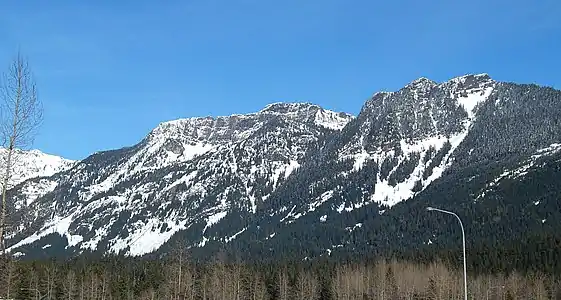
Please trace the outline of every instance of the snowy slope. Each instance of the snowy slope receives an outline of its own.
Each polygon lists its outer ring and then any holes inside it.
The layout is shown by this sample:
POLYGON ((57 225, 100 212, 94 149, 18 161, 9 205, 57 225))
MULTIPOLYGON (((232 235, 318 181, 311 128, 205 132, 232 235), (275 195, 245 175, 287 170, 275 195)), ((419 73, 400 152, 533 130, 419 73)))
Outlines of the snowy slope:
MULTIPOLYGON (((24 151, 17 149, 12 153, 12 167, 10 179, 8 186, 9 189, 20 184, 24 184, 20 187, 21 193, 14 200, 14 206, 18 209, 29 204, 37 198, 51 191, 56 187, 57 183, 49 178, 58 173, 70 169, 76 162, 71 160, 65 159, 58 156, 47 154, 37 150, 24 151)), ((7 156, 7 149, 0 148, 0 169, 1 174, 5 174, 5 167, 7 156)))
MULTIPOLYGON (((398 91, 376 93, 364 105, 359 115, 302 164, 299 172, 288 178, 287 182, 273 193, 259 219, 237 236, 232 247, 246 248, 246 240, 258 240, 252 245, 256 254, 264 251, 279 251, 279 246, 290 242, 292 249, 286 253, 300 253, 304 258, 318 255, 317 251, 332 251, 334 245, 344 245, 350 253, 357 247, 372 247, 371 252, 382 246, 395 245, 417 241, 414 235, 403 239, 405 227, 426 228, 419 225, 417 206, 426 207, 416 201, 439 201, 445 208, 452 199, 470 199, 470 204, 484 203, 488 194, 495 198, 481 205, 490 206, 509 201, 496 199, 531 169, 535 176, 545 163, 552 163, 552 157, 559 153, 559 142, 558 112, 561 92, 532 85, 520 85, 494 81, 486 74, 460 76, 440 84, 425 78, 417 79, 398 91), (338 232, 352 228, 352 236, 338 232), (441 186, 452 187, 454 192, 441 186), (455 190, 462 191, 452 197, 455 190), (397 211, 408 214, 402 216, 397 211)), ((455 202, 457 211, 470 212, 470 207, 455 202)), ((538 198, 524 200, 520 203, 541 203, 538 198)), ((481 219, 491 218, 488 214, 480 212, 481 219)), ((408 228, 413 235, 419 233, 408 228)))
MULTIPOLYGON (((89 251, 137 256, 166 250, 168 241, 182 240, 192 251, 207 254, 224 246, 263 253, 285 251, 277 247, 301 247, 308 258, 308 251, 337 252, 360 240, 374 239, 378 246, 391 246, 393 242, 384 232, 397 234, 411 216, 395 216, 397 210, 409 214, 418 199, 430 202, 436 197, 446 205, 450 194, 456 193, 455 199, 469 199, 469 204, 457 206, 461 208, 486 202, 491 194, 495 199, 517 179, 524 179, 529 169, 535 177, 545 163, 553 175, 560 146, 558 115, 561 92, 532 85, 519 85, 494 81, 486 74, 462 76, 440 83, 424 78, 417 79, 397 91, 376 93, 365 103, 357 117, 330 111, 309 103, 273 103, 255 113, 222 117, 187 118, 162 123, 135 146, 97 153, 52 176, 26 180, 11 192, 20 204, 21 226, 10 234, 10 251, 25 253, 38 249, 47 255, 62 253, 71 255, 89 251)), ((540 220, 551 217, 539 212, 540 220)), ((485 218, 494 219, 482 213, 483 225, 485 218)))
MULTIPOLYGON (((23 151, 21 150, 15 150, 13 154, 12 161, 13 166, 11 178, 11 185, 16 185, 28 179, 36 177, 46 177, 51 176, 58 172, 63 171, 71 167, 76 162, 61 157, 44 153, 38 150, 23 151)), ((3 174, 5 172, 5 168, 7 152, 6 148, 0 148, 0 169, 3 174)))
POLYGON ((363 107, 358 117, 354 120, 323 150, 324 160, 312 158, 310 165, 303 167, 314 171, 305 173, 293 181, 309 187, 306 191, 298 190, 294 191, 292 185, 274 195, 277 205, 268 208, 269 215, 278 217, 278 222, 290 224, 311 213, 317 214, 324 213, 317 217, 328 221, 330 214, 339 214, 352 211, 373 203, 379 205, 383 210, 391 207, 420 193, 434 181, 441 177, 449 166, 453 164, 455 151, 469 133, 477 117, 477 111, 481 104, 486 102, 497 83, 486 74, 461 76, 439 84, 425 78, 416 79, 398 91, 376 93, 363 107), (301 201, 302 195, 306 195, 309 201, 305 202, 301 201), (322 170, 331 170, 328 174, 322 170))
MULTIPOLYGON (((387 174, 378 174, 375 180, 374 193, 370 196, 370 200, 389 207, 412 197, 426 188, 431 182, 440 177, 453 160, 452 154, 468 134, 476 115, 476 107, 487 100, 493 90, 495 83, 486 74, 457 77, 439 85, 424 78, 413 82, 397 93, 386 93, 382 99, 371 100, 373 107, 384 109, 387 103, 393 107, 388 110, 390 114, 395 113, 395 119, 388 120, 398 129, 394 140, 400 142, 392 148, 382 146, 366 150, 365 142, 368 138, 366 133, 372 135, 368 128, 382 130, 387 124, 374 125, 367 121, 361 125, 364 130, 339 153, 339 160, 349 159, 354 160, 355 171, 360 170, 361 166, 370 161, 379 166, 386 164, 392 167, 387 174), (390 183, 393 174, 406 164, 412 165, 397 182, 390 183), (393 102, 395 98, 405 100, 402 106, 393 102), (427 128, 419 128, 421 124, 428 124, 427 128), (406 103, 411 98, 417 103, 406 103), (467 115, 457 111, 460 107, 467 115), (452 116, 454 120, 448 120, 452 116)), ((376 118, 382 117, 379 113, 376 118)))
POLYGON ((28 225, 21 226, 13 236, 11 249, 36 242, 54 233, 66 239, 68 249, 74 246, 77 252, 85 250, 143 255, 157 249, 180 230, 195 230, 192 245, 204 246, 209 239, 215 240, 216 236, 207 236, 210 229, 226 217, 241 217, 245 214, 254 214, 271 193, 299 166, 308 149, 322 137, 342 128, 352 117, 346 114, 332 112, 308 103, 274 103, 254 114, 182 119, 162 123, 137 145, 129 148, 97 153, 78 163, 72 169, 33 185, 43 184, 48 192, 38 199, 30 196, 26 182, 17 194, 19 202, 31 204, 24 217, 28 225))

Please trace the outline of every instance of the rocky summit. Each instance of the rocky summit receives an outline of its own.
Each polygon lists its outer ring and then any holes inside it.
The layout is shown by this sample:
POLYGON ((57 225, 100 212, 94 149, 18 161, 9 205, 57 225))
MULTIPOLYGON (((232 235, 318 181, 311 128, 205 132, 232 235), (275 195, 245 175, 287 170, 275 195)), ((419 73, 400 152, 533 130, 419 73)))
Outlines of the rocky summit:
POLYGON ((8 242, 9 250, 20 257, 71 256, 91 253, 136 256, 165 254, 178 240, 195 255, 208 257, 221 250, 247 257, 285 257, 307 259, 329 255, 354 255, 362 253, 403 253, 456 246, 455 220, 425 211, 428 205, 451 209, 462 216, 474 247, 486 241, 526 240, 537 230, 546 234, 558 235, 561 215, 561 189, 555 181, 561 174, 561 92, 548 87, 495 81, 487 74, 459 76, 441 84, 422 77, 393 92, 378 92, 366 101, 357 117, 327 110, 309 103, 274 103, 255 113, 222 117, 189 118, 162 123, 137 144, 131 147, 98 153, 45 176, 26 178, 8 192, 18 205, 12 208, 15 227, 11 229, 8 242))

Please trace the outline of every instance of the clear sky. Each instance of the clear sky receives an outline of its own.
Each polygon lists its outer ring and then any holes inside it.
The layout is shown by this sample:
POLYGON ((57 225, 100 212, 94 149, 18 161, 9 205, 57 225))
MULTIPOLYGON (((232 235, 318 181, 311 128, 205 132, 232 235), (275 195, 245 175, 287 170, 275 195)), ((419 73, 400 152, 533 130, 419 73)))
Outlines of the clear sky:
POLYGON ((19 47, 28 58, 35 73, 41 99, 45 108, 45 119, 33 148, 73 159, 82 159, 93 152, 136 144, 159 122, 185 117, 255 112, 271 102, 311 102, 329 109, 357 114, 365 100, 378 90, 395 90, 421 76, 440 81, 469 73, 488 73, 495 79, 561 87, 561 0, 473 0, 469 1, 433 0, 426 1, 408 0, 377 1, 373 0, 274 0, 96 1, 27 1, 3 0, 0 4, 0 68, 6 68, 19 47))

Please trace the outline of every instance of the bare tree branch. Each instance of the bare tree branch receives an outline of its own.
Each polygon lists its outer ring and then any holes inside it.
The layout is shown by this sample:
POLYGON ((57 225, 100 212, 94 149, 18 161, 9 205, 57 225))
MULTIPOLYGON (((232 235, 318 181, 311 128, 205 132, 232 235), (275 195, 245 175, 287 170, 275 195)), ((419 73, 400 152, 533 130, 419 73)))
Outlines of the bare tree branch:
POLYGON ((37 96, 37 91, 35 82, 27 60, 18 52, 17 56, 10 66, 7 73, 3 75, 0 84, 0 132, 3 150, 0 154, 3 162, 1 173, 2 199, 2 208, 0 218, 0 256, 4 254, 5 250, 5 235, 7 227, 6 218, 8 204, 7 193, 12 183, 12 174, 16 163, 18 159, 18 150, 23 150, 32 145, 37 130, 41 123, 43 118, 43 107, 37 96))

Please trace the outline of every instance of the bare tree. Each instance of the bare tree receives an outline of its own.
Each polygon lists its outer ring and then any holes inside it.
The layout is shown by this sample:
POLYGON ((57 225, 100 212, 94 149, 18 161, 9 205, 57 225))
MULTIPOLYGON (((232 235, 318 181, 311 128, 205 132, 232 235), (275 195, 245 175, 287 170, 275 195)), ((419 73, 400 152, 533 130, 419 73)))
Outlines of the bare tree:
POLYGON ((266 284, 264 281, 262 274, 259 273, 261 272, 252 272, 254 273, 251 279, 251 288, 250 286, 251 295, 250 300, 263 300, 267 299, 267 291, 266 284))
POLYGON ((17 270, 13 260, 9 257, 0 257, 0 300, 3 296, 6 299, 10 299, 12 290, 11 288, 13 284, 14 278, 16 275, 17 270))
POLYGON ((284 266, 279 270, 278 277, 278 299, 281 300, 285 300, 289 299, 290 292, 288 268, 284 266))
POLYGON ((297 275, 296 282, 294 289, 294 295, 295 293, 294 299, 298 299, 298 300, 302 299, 311 300, 318 299, 319 294, 318 291, 319 284, 317 279, 311 271, 302 269, 297 275))
POLYGON ((8 72, 4 75, 0 84, 0 88, 1 106, 0 111, 1 115, 0 132, 4 149, 2 157, 4 163, 2 173, 2 208, 0 218, 0 255, 3 255, 5 251, 5 240, 7 207, 8 203, 7 198, 7 192, 12 182, 12 176, 13 168, 16 162, 16 150, 26 148, 32 144, 35 131, 39 126, 42 120, 42 106, 37 96, 36 85, 28 63, 19 52, 17 56, 11 64, 8 72))

